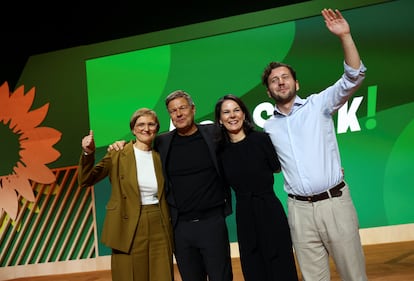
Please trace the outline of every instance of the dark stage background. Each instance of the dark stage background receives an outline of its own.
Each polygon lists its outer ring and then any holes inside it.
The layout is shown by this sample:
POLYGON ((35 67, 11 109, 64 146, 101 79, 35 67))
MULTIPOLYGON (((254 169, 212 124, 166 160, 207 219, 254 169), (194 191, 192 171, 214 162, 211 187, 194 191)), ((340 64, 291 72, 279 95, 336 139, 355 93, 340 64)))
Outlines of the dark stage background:
POLYGON ((263 10, 306 1, 302 0, 278 0, 272 1, 266 0, 244 1, 233 0, 217 1, 173 1, 166 3, 162 1, 120 1, 92 3, 88 1, 69 1, 65 0, 53 3, 10 1, 1 4, 0 29, 0 85, 7 81, 11 90, 15 88, 21 73, 27 61, 28 57, 52 51, 117 39, 217 19, 263 10))

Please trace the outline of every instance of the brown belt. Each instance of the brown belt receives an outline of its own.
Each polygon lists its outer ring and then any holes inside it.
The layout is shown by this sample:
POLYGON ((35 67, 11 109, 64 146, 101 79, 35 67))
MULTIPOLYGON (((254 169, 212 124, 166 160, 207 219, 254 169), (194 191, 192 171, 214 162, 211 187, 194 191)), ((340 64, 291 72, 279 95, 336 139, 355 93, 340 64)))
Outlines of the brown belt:
POLYGON ((327 191, 326 191, 322 193, 310 196, 304 196, 289 194, 287 195, 291 198, 302 201, 315 202, 327 199, 331 197, 339 197, 343 194, 342 193, 341 189, 345 186, 345 184, 342 180, 342 182, 327 191))

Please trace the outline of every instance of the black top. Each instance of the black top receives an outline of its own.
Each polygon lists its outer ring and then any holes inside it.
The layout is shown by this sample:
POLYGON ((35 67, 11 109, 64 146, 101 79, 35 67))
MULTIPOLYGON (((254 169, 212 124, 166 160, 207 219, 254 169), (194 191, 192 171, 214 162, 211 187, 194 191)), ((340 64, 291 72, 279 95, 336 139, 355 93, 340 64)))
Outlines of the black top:
POLYGON ((224 176, 235 192, 236 198, 236 213, 237 231, 241 263, 245 280, 258 280, 258 275, 262 281, 273 280, 297 281, 297 275, 293 253, 289 227, 284 209, 273 189, 274 179, 274 173, 280 169, 280 163, 269 136, 263 132, 253 131, 241 142, 224 144, 218 158, 223 166, 224 176))
POLYGON ((218 128, 213 124, 197 124, 198 131, 187 139, 186 137, 179 137, 176 129, 159 135, 154 139, 154 148, 160 153, 166 185, 167 199, 170 209, 173 227, 175 227, 178 217, 183 218, 183 212, 189 214, 193 211, 189 219, 194 215, 204 215, 216 214, 218 210, 209 210, 220 204, 221 213, 226 216, 232 213, 231 196, 230 188, 223 180, 217 159, 215 136, 218 128), (202 205, 198 206, 191 203, 188 207, 187 204, 191 198, 184 194, 184 189, 189 189, 193 183, 197 188, 193 189, 196 193, 193 198, 200 199, 199 195, 203 193, 198 188, 205 189, 209 184, 211 188, 205 195, 209 198, 203 198, 202 205), (196 174, 187 178, 181 177, 183 172, 189 174, 196 171, 196 174), (201 181, 205 179, 214 173, 205 183, 201 181), (185 197, 175 194, 176 190, 185 197), (213 171, 206 167, 211 165, 213 171), (185 182, 183 186, 178 186, 178 184, 185 182), (203 179, 197 178, 199 176, 203 177, 203 179), (175 176, 169 174, 172 172, 175 176))
POLYGON ((199 131, 189 136, 181 136, 177 134, 173 138, 168 159, 167 170, 173 189, 172 191, 174 195, 176 204, 180 217, 187 219, 194 219, 202 217, 205 211, 219 206, 222 207, 223 203, 224 193, 223 182, 220 178, 214 166, 207 146, 199 131))
POLYGON ((248 192, 253 192, 257 193, 269 191, 273 191, 274 173, 280 170, 280 163, 274 148, 269 137, 266 133, 254 131, 248 135, 245 139, 239 142, 227 144, 220 156, 224 170, 225 176, 232 187, 235 191, 243 193, 248 192))

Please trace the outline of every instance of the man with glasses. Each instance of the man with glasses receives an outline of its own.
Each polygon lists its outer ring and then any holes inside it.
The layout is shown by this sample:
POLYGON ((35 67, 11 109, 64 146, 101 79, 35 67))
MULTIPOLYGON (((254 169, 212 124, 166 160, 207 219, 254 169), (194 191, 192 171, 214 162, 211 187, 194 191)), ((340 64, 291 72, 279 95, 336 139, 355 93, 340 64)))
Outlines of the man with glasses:
MULTIPOLYGON (((195 105, 190 95, 181 90, 173 91, 166 99, 165 103, 175 129, 157 136, 154 142, 154 147, 160 153, 166 185, 167 197, 174 229, 175 256, 180 274, 183 281, 216 281, 229 281, 233 279, 231 264, 230 245, 225 217, 231 213, 231 198, 230 187, 224 183, 216 158, 216 145, 214 141, 215 125, 211 124, 200 125, 195 123, 195 105)), ((118 150, 123 146, 123 142, 116 142, 108 148, 118 150)))

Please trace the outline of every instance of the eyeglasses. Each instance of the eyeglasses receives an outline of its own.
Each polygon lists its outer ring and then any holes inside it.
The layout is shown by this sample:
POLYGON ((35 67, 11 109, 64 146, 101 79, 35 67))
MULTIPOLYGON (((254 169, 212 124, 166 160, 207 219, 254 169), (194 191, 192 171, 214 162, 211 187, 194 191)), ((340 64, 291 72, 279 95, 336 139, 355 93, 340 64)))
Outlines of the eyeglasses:
POLYGON ((135 128, 137 128, 141 130, 146 128, 147 125, 149 129, 153 129, 157 128, 157 123, 149 122, 151 123, 137 123, 135 124, 135 128))
POLYGON ((182 105, 178 107, 173 109, 168 109, 169 114, 172 115, 177 114, 178 110, 181 111, 185 111, 189 109, 190 107, 190 105, 182 105))

